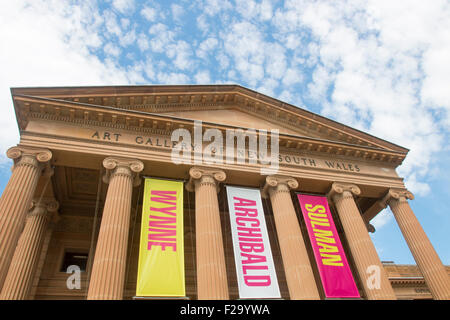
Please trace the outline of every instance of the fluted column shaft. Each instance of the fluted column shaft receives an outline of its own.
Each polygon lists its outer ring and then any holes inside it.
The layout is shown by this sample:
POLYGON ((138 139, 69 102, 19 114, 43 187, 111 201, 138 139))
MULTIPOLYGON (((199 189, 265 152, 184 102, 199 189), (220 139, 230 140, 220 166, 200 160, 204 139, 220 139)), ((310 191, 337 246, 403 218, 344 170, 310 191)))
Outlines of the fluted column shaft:
POLYGON ((199 168, 195 167, 190 170, 191 181, 186 185, 189 191, 195 190, 196 251, 197 273, 197 294, 199 300, 225 300, 229 299, 226 269, 220 218, 220 214, 217 195, 218 189, 218 183, 225 180, 226 176, 224 172, 219 170, 199 168))
POLYGON ((407 199, 413 199, 413 195, 409 192, 405 190, 394 190, 390 189, 386 198, 403 235, 431 293, 434 299, 439 300, 450 300, 450 279, 439 257, 408 203, 407 199))
POLYGON ((22 300, 27 299, 32 285, 36 268, 40 255, 44 239, 48 224, 51 218, 52 212, 56 211, 58 207, 58 203, 52 199, 42 199, 34 201, 33 207, 27 216, 25 226, 18 243, 13 256, 0 296, 0 300, 22 300))
POLYGON ((268 176, 266 179, 266 184, 263 190, 263 196, 269 194, 272 206, 276 229, 282 257, 290 298, 294 300, 320 299, 316 283, 307 251, 290 194, 290 189, 297 189, 298 183, 294 178, 279 176, 268 176))
POLYGON ((137 173, 143 170, 143 163, 138 160, 131 160, 111 157, 106 159, 102 162, 107 171, 104 181, 109 183, 97 244, 90 280, 87 299, 92 300, 122 300, 123 294, 126 266, 126 255, 128 244, 128 240, 133 183, 136 179, 137 173))
POLYGON ((337 183, 333 183, 330 195, 334 202, 341 222, 344 229, 346 238, 349 245, 352 256, 367 299, 372 300, 396 300, 395 294, 373 244, 368 233, 367 228, 356 205, 353 195, 360 195, 360 189, 355 185, 337 183), (369 271, 375 269, 378 273, 378 280, 379 282, 377 286, 370 286, 370 282, 368 281, 369 271))
POLYGON ((27 210, 29 209, 39 178, 45 166, 52 157, 52 153, 48 150, 19 147, 12 147, 7 152, 7 156, 15 161, 12 174, 6 186, 0 199, 0 289, 2 287, 10 265, 13 254, 25 222, 27 210))

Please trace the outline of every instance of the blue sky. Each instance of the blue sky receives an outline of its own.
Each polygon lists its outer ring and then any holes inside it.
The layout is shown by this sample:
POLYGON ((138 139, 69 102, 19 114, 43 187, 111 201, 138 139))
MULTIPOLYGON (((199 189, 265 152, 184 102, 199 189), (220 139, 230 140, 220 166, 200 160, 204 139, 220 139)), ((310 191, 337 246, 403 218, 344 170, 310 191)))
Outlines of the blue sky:
MULTIPOLYGON (((450 152, 447 144, 450 126, 450 2, 442 0, 366 1, 244 0, 143 1, 131 0, 82 1, 58 0, 17 0, 0 3, 0 68, 0 106, 2 114, 0 121, 0 191, 6 185, 12 162, 4 156, 7 148, 18 143, 18 134, 9 87, 20 86, 124 85, 129 84, 209 84, 236 83, 367 132, 410 149, 409 155, 398 171, 417 198, 410 204, 443 262, 450 265, 450 186, 450 152)), ((381 259, 409 264, 415 263, 390 211, 386 210, 373 221, 378 231, 372 237, 381 259)))

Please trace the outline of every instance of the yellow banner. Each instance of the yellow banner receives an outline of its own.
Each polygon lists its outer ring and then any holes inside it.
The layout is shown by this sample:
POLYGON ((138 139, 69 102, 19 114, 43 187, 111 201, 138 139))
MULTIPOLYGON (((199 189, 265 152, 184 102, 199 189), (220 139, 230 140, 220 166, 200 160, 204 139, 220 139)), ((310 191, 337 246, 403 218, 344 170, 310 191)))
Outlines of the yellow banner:
POLYGON ((136 296, 185 296, 185 287, 183 225, 183 182, 153 179, 145 179, 140 246, 136 296))

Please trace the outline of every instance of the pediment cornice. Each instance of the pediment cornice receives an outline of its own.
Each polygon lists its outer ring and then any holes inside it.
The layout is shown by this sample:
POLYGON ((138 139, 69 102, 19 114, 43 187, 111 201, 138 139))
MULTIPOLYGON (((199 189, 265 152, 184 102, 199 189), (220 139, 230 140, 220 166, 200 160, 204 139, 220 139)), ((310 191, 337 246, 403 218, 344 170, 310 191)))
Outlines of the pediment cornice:
MULTIPOLYGON (((163 113, 178 110, 194 111, 224 109, 235 109, 269 121, 280 127, 288 128, 299 133, 294 135, 280 133, 280 149, 294 149, 299 152, 304 151, 356 158, 366 160, 388 162, 396 166, 402 163, 408 150, 330 120, 238 86, 173 86, 161 86, 156 89, 144 91, 141 87, 117 87, 121 90, 112 92, 110 87, 78 88, 47 88, 43 89, 37 88, 12 89, 14 103, 19 126, 23 131, 28 120, 35 118, 89 125, 162 134, 169 134, 173 130, 179 128, 193 129, 194 120, 166 115, 163 113), (204 88, 213 87, 217 89, 208 91, 204 88)), ((203 122, 204 128, 217 128, 224 131, 232 126, 219 123, 203 122)))

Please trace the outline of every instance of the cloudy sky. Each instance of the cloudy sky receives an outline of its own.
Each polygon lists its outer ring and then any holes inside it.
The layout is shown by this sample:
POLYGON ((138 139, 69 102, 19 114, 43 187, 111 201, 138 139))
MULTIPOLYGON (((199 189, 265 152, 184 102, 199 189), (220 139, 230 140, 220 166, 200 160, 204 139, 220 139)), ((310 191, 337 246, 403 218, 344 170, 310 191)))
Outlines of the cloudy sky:
MULTIPOLYGON (((25 86, 119 85, 134 84, 238 84, 362 130, 411 150, 408 157, 398 171, 417 198, 410 204, 443 262, 450 265, 450 153, 448 143, 450 128, 450 1, 441 0, 310 1, 306 0, 193 0, 169 1, 107 0, 103 1, 37 0, 1 1, 0 8, 0 111, 0 192, 7 183, 12 162, 4 156, 6 149, 18 143, 18 134, 9 87, 25 86)), ((410 264, 414 261, 390 211, 385 209, 373 222, 378 231, 372 237, 381 259, 410 264)))

